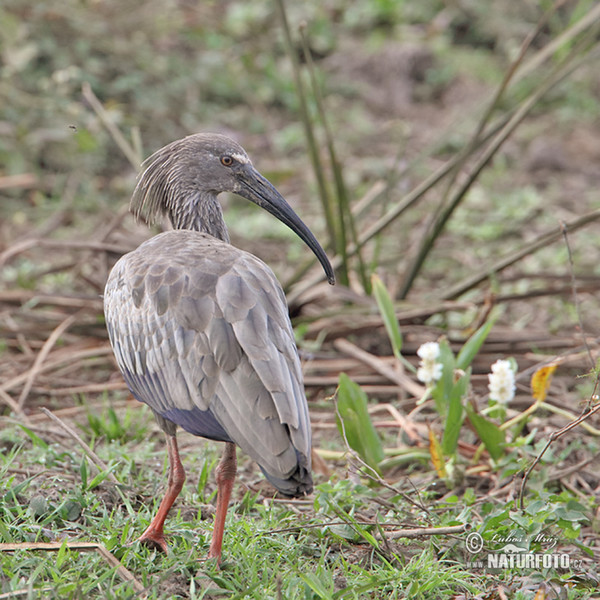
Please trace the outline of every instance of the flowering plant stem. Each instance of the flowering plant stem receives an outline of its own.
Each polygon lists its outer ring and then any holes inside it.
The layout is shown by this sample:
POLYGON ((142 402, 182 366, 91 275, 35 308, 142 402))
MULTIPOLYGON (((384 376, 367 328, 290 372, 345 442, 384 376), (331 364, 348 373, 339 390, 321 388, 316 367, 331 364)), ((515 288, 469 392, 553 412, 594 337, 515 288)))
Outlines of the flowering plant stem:
POLYGON ((519 423, 528 417, 532 414, 544 403, 540 400, 536 400, 533 404, 524 411, 500 425, 500 429, 504 431, 519 423))

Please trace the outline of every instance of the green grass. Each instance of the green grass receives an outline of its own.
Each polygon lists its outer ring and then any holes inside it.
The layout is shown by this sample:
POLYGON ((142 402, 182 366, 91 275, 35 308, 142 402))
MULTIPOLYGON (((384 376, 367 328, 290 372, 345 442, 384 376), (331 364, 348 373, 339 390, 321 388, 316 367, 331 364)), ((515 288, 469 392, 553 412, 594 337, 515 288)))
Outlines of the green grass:
MULTIPOLYGON (((215 498, 212 470, 220 450, 217 444, 186 446, 196 438, 181 435, 188 480, 165 526, 171 550, 166 556, 135 543, 157 508, 166 480, 165 452, 160 434, 150 433, 150 417, 144 409, 107 418, 105 431, 86 425, 82 434, 120 482, 114 485, 105 473, 99 475, 71 440, 45 431, 5 425, 0 440, 3 450, 0 460, 0 543, 30 543, 29 549, 0 553, 0 593, 21 592, 23 598, 135 598, 138 592, 99 552, 70 550, 66 542, 92 542, 104 546, 133 576, 148 598, 281 598, 290 599, 387 598, 454 598, 459 594, 469 597, 498 584, 515 591, 533 576, 566 590, 566 581, 571 582, 568 598, 592 598, 591 581, 576 570, 552 569, 537 574, 515 568, 493 572, 467 567, 466 534, 426 536, 415 539, 395 538, 389 532, 401 528, 454 526, 469 522, 483 537, 490 551, 498 547, 494 536, 555 536, 572 560, 590 561, 584 547, 577 548, 580 527, 588 525, 592 508, 568 492, 554 493, 540 485, 541 479, 534 476, 524 514, 515 511, 512 502, 481 500, 471 487, 462 495, 446 494, 427 468, 414 474, 414 481, 385 488, 344 478, 342 467, 327 481, 320 477, 313 497, 302 503, 273 502, 245 488, 245 481, 256 479, 256 469, 244 460, 227 522, 221 570, 206 560, 212 527, 212 504, 215 498), (37 542, 55 543, 59 548, 56 552, 32 547, 37 542), (125 421, 134 421, 128 436, 122 426, 125 421), (105 432, 119 433, 109 440, 105 432)), ((568 450, 544 459, 558 464, 570 456, 568 450)), ((501 470, 506 474, 515 466, 507 457, 501 470)), ((547 551, 540 543, 532 551, 547 551)))

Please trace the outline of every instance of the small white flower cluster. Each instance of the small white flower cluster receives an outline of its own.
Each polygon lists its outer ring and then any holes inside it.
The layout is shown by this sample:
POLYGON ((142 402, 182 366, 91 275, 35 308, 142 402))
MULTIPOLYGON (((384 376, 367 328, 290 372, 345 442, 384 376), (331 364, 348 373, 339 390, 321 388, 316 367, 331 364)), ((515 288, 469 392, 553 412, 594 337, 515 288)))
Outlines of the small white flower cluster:
POLYGON ((433 383, 441 378, 443 365, 436 361, 440 353, 439 343, 435 342, 426 342, 419 347, 417 354, 421 359, 417 373, 417 378, 427 385, 432 385, 433 383))
POLYGON ((491 368, 492 372, 488 376, 489 382, 488 387, 490 394, 490 399, 502 404, 506 404, 514 398, 516 388, 515 383, 515 375, 510 360, 500 360, 495 361, 491 368))

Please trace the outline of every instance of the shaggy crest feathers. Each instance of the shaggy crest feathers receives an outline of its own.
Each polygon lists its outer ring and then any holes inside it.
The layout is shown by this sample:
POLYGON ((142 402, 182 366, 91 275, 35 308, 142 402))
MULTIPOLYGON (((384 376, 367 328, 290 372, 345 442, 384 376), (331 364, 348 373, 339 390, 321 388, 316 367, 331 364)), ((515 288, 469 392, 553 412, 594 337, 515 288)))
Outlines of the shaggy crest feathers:
POLYGON ((155 224, 162 216, 169 215, 172 221, 177 220, 176 215, 181 212, 187 212, 193 208, 194 199, 198 200, 201 193, 210 193, 215 196, 223 190, 216 187, 212 190, 209 182, 214 181, 214 177, 202 177, 203 173, 198 169, 203 165, 213 166, 213 169, 219 168, 218 158, 225 154, 236 157, 241 162, 251 163, 244 149, 233 140, 224 135, 200 133, 191 135, 171 143, 155 152, 142 163, 142 170, 130 202, 130 210, 136 218, 150 225, 155 224), (182 198, 189 206, 182 206, 182 198))

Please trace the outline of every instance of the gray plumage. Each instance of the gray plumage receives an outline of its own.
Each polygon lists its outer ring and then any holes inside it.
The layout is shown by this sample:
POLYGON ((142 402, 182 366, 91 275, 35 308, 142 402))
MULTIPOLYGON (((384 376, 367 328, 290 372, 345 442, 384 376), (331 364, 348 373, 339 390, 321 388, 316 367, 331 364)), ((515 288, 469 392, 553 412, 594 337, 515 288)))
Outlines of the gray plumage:
POLYGON ((255 170, 243 149, 227 137, 201 133, 167 145, 147 160, 130 204, 135 215, 151 222, 166 214, 176 230, 155 236, 118 261, 109 276, 104 297, 106 324, 117 363, 133 395, 152 409, 165 432, 173 436, 177 425, 193 434, 236 444, 257 462, 269 480, 285 495, 295 496, 311 492, 310 456, 311 432, 301 369, 283 290, 270 268, 255 256, 231 246, 217 196, 222 191, 232 191, 262 206, 289 226, 312 248, 333 282, 333 273, 322 248, 274 187, 255 170))

